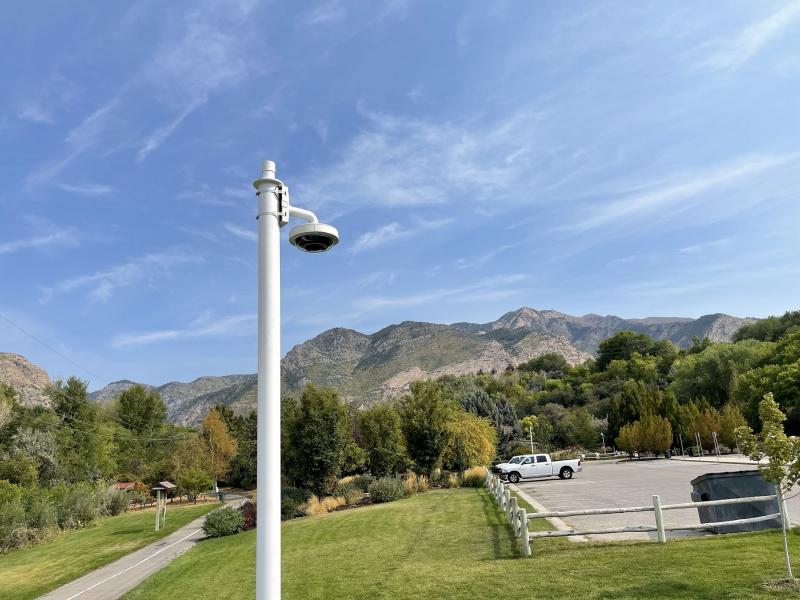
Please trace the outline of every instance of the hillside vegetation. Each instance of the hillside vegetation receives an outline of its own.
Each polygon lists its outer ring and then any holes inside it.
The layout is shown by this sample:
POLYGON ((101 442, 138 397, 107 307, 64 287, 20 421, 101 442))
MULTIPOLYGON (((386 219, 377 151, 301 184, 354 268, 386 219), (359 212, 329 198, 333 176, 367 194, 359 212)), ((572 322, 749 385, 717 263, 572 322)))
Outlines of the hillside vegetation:
MULTIPOLYGON (((572 365, 579 364, 596 352, 601 341, 623 330, 647 334, 657 340, 668 340, 682 349, 690 346, 694 337, 715 342, 729 341, 739 327, 754 321, 720 314, 708 315, 695 319, 664 317, 641 319, 624 319, 614 316, 585 315, 577 317, 549 310, 539 311, 524 307, 485 324, 459 323, 447 325, 408 321, 387 327, 371 335, 344 328, 331 329, 291 349, 282 361, 282 385, 285 393, 297 395, 307 383, 331 387, 348 403, 363 406, 404 394, 412 381, 427 378, 504 370, 508 365, 516 366, 533 358, 550 353, 560 354, 572 365)), ((176 423, 197 424, 214 405, 223 404, 238 414, 245 414, 255 407, 256 375, 230 375, 221 377, 202 377, 190 383, 172 382, 155 388, 166 402, 168 418, 176 423)), ((122 380, 93 393, 92 399, 110 401, 134 383, 122 380)))

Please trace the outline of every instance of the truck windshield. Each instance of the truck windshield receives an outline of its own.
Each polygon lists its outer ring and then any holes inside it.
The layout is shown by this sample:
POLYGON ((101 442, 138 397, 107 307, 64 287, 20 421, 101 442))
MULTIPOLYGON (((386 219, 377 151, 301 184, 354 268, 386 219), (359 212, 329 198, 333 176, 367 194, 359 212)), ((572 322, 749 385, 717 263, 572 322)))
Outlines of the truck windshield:
POLYGON ((515 456, 517 457, 513 457, 509 462, 509 464, 519 464, 523 457, 519 456, 515 456))

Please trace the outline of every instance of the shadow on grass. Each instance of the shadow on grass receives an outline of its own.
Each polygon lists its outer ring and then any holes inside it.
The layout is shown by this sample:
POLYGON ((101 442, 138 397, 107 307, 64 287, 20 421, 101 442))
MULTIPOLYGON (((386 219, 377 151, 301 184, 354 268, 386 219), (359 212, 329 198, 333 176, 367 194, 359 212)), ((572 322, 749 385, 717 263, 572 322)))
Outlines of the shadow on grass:
POLYGON ((518 547, 518 542, 514 535, 511 525, 506 521, 505 516, 501 511, 488 492, 484 489, 481 494, 482 506, 487 524, 491 529, 491 540, 494 560, 513 559, 520 558, 522 555, 518 547))

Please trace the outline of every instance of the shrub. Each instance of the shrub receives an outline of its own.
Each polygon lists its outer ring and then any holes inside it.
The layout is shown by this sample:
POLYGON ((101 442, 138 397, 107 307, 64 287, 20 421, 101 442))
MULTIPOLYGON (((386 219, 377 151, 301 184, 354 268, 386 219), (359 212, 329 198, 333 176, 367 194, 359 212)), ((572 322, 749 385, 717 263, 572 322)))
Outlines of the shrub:
POLYGON ((461 487, 461 480, 457 473, 450 473, 445 483, 447 488, 457 488, 461 487))
POLYGON ((57 518, 59 526, 63 529, 77 528, 82 527, 92 522, 98 515, 98 500, 95 491, 88 486, 84 485, 77 485, 73 488, 68 490, 57 506, 57 518))
POLYGON ((359 487, 352 482, 345 485, 337 487, 336 494, 344 499, 347 505, 355 504, 363 497, 364 493, 360 487, 359 487))
POLYGON ((248 500, 243 503, 239 508, 239 510, 242 515, 244 523, 243 530, 250 530, 255 528, 257 524, 257 512, 255 504, 248 500))
POLYGON ((423 475, 417 476, 417 493, 422 493, 427 492, 430 488, 430 483, 427 477, 423 475))
POLYGON ((397 478, 389 477, 384 477, 373 482, 369 487, 370 500, 375 503, 389 502, 403 498, 406 494, 406 489, 403 481, 397 478))
POLYGON ((486 468, 478 466, 469 469, 464 472, 463 477, 462 486, 465 487, 480 488, 485 486, 487 470, 486 468))
POLYGON ((305 515, 304 506, 307 496, 307 492, 301 489, 292 487, 287 487, 281 489, 281 516, 282 520, 289 520, 305 515))
POLYGON ((22 503, 19 497, 16 497, 11 500, 6 502, 0 503, 0 551, 5 552, 10 549, 19 547, 27 543, 27 530, 25 518, 25 511, 22 503))
POLYGON ((46 531, 56 526, 57 522, 57 515, 56 508, 48 498, 41 494, 31 494, 26 500, 25 505, 26 519, 27 525, 40 531, 39 535, 43 535, 46 531))
POLYGON ((108 515, 115 516, 119 515, 127 511, 130 503, 130 497, 129 493, 123 490, 111 488, 108 492, 105 500, 106 512, 108 515))
POLYGON ((202 528, 208 537, 221 537, 235 534, 242 530, 245 524, 243 515, 240 511, 232 507, 224 507, 213 511, 207 515, 202 528))
POLYGON ((373 476, 365 475, 361 475, 359 476, 355 476, 350 483, 355 486, 359 488, 363 493, 367 492, 370 485, 374 480, 373 476))

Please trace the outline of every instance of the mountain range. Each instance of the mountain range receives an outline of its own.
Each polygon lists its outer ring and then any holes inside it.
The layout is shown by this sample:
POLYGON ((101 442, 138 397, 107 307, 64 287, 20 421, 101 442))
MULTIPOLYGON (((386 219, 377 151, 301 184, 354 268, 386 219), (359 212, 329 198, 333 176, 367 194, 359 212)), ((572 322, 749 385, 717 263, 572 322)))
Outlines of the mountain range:
MULTIPOLYGON (((680 347, 690 346, 693 337, 706 338, 716 342, 728 341, 740 327, 755 320, 720 314, 705 315, 699 318, 661 317, 634 319, 595 315, 573 316, 550 310, 539 310, 523 307, 486 324, 456 323, 449 325, 407 321, 387 327, 369 335, 351 329, 334 328, 292 348, 282 360, 282 387, 285 393, 298 392, 307 382, 333 387, 348 402, 361 406, 402 394, 413 380, 450 374, 458 375, 515 366, 542 354, 556 352, 564 356, 569 363, 578 364, 591 357, 601 341, 619 331, 630 330, 646 333, 656 339, 668 339, 680 347)), ((256 401, 256 374, 203 376, 190 383, 171 382, 155 388, 166 401, 170 421, 186 424, 198 423, 215 404, 226 404, 239 413, 254 409, 256 401)), ((90 394, 94 400, 108 401, 132 385, 133 381, 116 381, 90 394)), ((2 358, 0 354, 0 375, 2 371, 2 358)))

